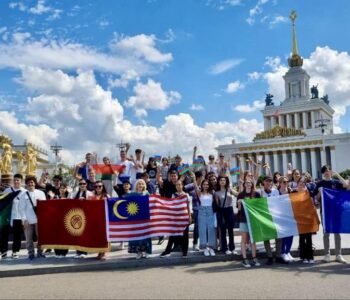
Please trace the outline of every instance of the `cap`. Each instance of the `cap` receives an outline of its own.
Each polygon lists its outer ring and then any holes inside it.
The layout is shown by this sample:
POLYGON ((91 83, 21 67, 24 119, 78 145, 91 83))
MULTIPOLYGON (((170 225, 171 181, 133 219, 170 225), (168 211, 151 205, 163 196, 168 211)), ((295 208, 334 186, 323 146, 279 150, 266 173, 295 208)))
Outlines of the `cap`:
POLYGON ((264 176, 263 181, 273 181, 272 177, 270 176, 264 176))
POLYGON ((209 159, 214 159, 214 156, 213 155, 209 155, 209 159))

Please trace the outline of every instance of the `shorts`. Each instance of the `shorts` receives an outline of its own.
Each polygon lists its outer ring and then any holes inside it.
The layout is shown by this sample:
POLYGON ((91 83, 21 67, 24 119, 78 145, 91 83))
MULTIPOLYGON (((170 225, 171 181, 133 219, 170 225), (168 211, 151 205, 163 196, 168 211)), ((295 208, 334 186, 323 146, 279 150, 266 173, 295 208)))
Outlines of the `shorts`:
POLYGON ((239 226, 239 230, 240 232, 244 232, 248 233, 249 232, 248 228, 247 223, 240 223, 239 226))

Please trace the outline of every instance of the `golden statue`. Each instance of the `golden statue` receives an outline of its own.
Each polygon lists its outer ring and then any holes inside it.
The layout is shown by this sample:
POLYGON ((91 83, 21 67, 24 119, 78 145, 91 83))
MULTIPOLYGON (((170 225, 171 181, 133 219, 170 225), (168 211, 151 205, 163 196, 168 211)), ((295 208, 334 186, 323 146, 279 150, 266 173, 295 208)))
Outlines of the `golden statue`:
POLYGON ((26 160, 27 162, 26 175, 35 176, 36 176, 37 166, 37 158, 38 154, 36 150, 33 147, 31 143, 28 143, 27 145, 26 160))
POLYGON ((4 151, 3 150, 3 155, 1 161, 2 161, 1 168, 1 173, 5 175, 11 175, 12 173, 12 154, 13 156, 12 148, 11 144, 7 142, 3 142, 2 147, 4 151))
POLYGON ((19 152, 16 152, 17 158, 17 173, 22 174, 23 174, 25 170, 24 169, 24 156, 22 152, 21 151, 17 151, 19 152))

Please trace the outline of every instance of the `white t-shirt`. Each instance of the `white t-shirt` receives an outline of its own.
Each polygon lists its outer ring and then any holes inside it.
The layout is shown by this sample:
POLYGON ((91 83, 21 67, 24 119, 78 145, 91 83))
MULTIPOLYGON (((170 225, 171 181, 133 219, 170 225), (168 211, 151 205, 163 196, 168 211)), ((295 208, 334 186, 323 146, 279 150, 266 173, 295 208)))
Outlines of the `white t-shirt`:
POLYGON ((36 224, 37 222, 37 217, 32 206, 37 207, 37 201, 40 200, 46 200, 46 198, 45 193, 40 190, 35 189, 33 192, 28 191, 29 194, 32 201, 33 205, 32 205, 26 192, 21 193, 21 195, 19 205, 19 209, 21 216, 22 221, 26 220, 31 224, 36 224))
MULTIPOLYGON (((130 180, 132 184, 134 182, 132 176, 132 171, 134 167, 134 163, 131 161, 127 160, 123 162, 119 160, 117 163, 119 165, 124 165, 125 167, 122 173, 118 175, 124 174, 122 175, 124 175, 130 176, 130 180)), ((122 184, 122 183, 118 177, 117 180, 117 184, 122 184)))
POLYGON ((203 194, 205 195, 201 195, 200 198, 201 206, 206 206, 206 207, 210 206, 211 207, 213 203, 213 195, 211 194, 203 194))
POLYGON ((138 167, 138 165, 142 165, 142 160, 135 160, 136 166, 134 163, 134 165, 131 169, 131 181, 134 182, 136 181, 136 174, 138 173, 142 173, 144 172, 144 168, 142 167, 138 167))
POLYGON ((11 215, 11 224, 12 226, 12 221, 15 220, 21 219, 21 215, 19 210, 19 206, 20 198, 21 194, 27 190, 22 187, 21 187, 18 189, 9 187, 5 189, 3 193, 5 194, 8 193, 12 193, 10 192, 21 190, 21 191, 18 195, 13 201, 11 215))

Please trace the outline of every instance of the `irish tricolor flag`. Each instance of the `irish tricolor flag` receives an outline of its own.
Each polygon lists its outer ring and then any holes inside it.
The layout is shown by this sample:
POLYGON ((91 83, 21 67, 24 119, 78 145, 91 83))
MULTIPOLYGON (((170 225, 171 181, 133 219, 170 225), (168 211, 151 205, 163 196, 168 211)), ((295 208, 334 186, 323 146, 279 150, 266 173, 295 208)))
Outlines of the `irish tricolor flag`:
POLYGON ((245 199, 243 203, 250 235, 252 241, 257 242, 307 233, 317 232, 319 229, 319 219, 311 198, 308 192, 302 192, 300 193, 293 193, 274 197, 251 199, 245 199))

